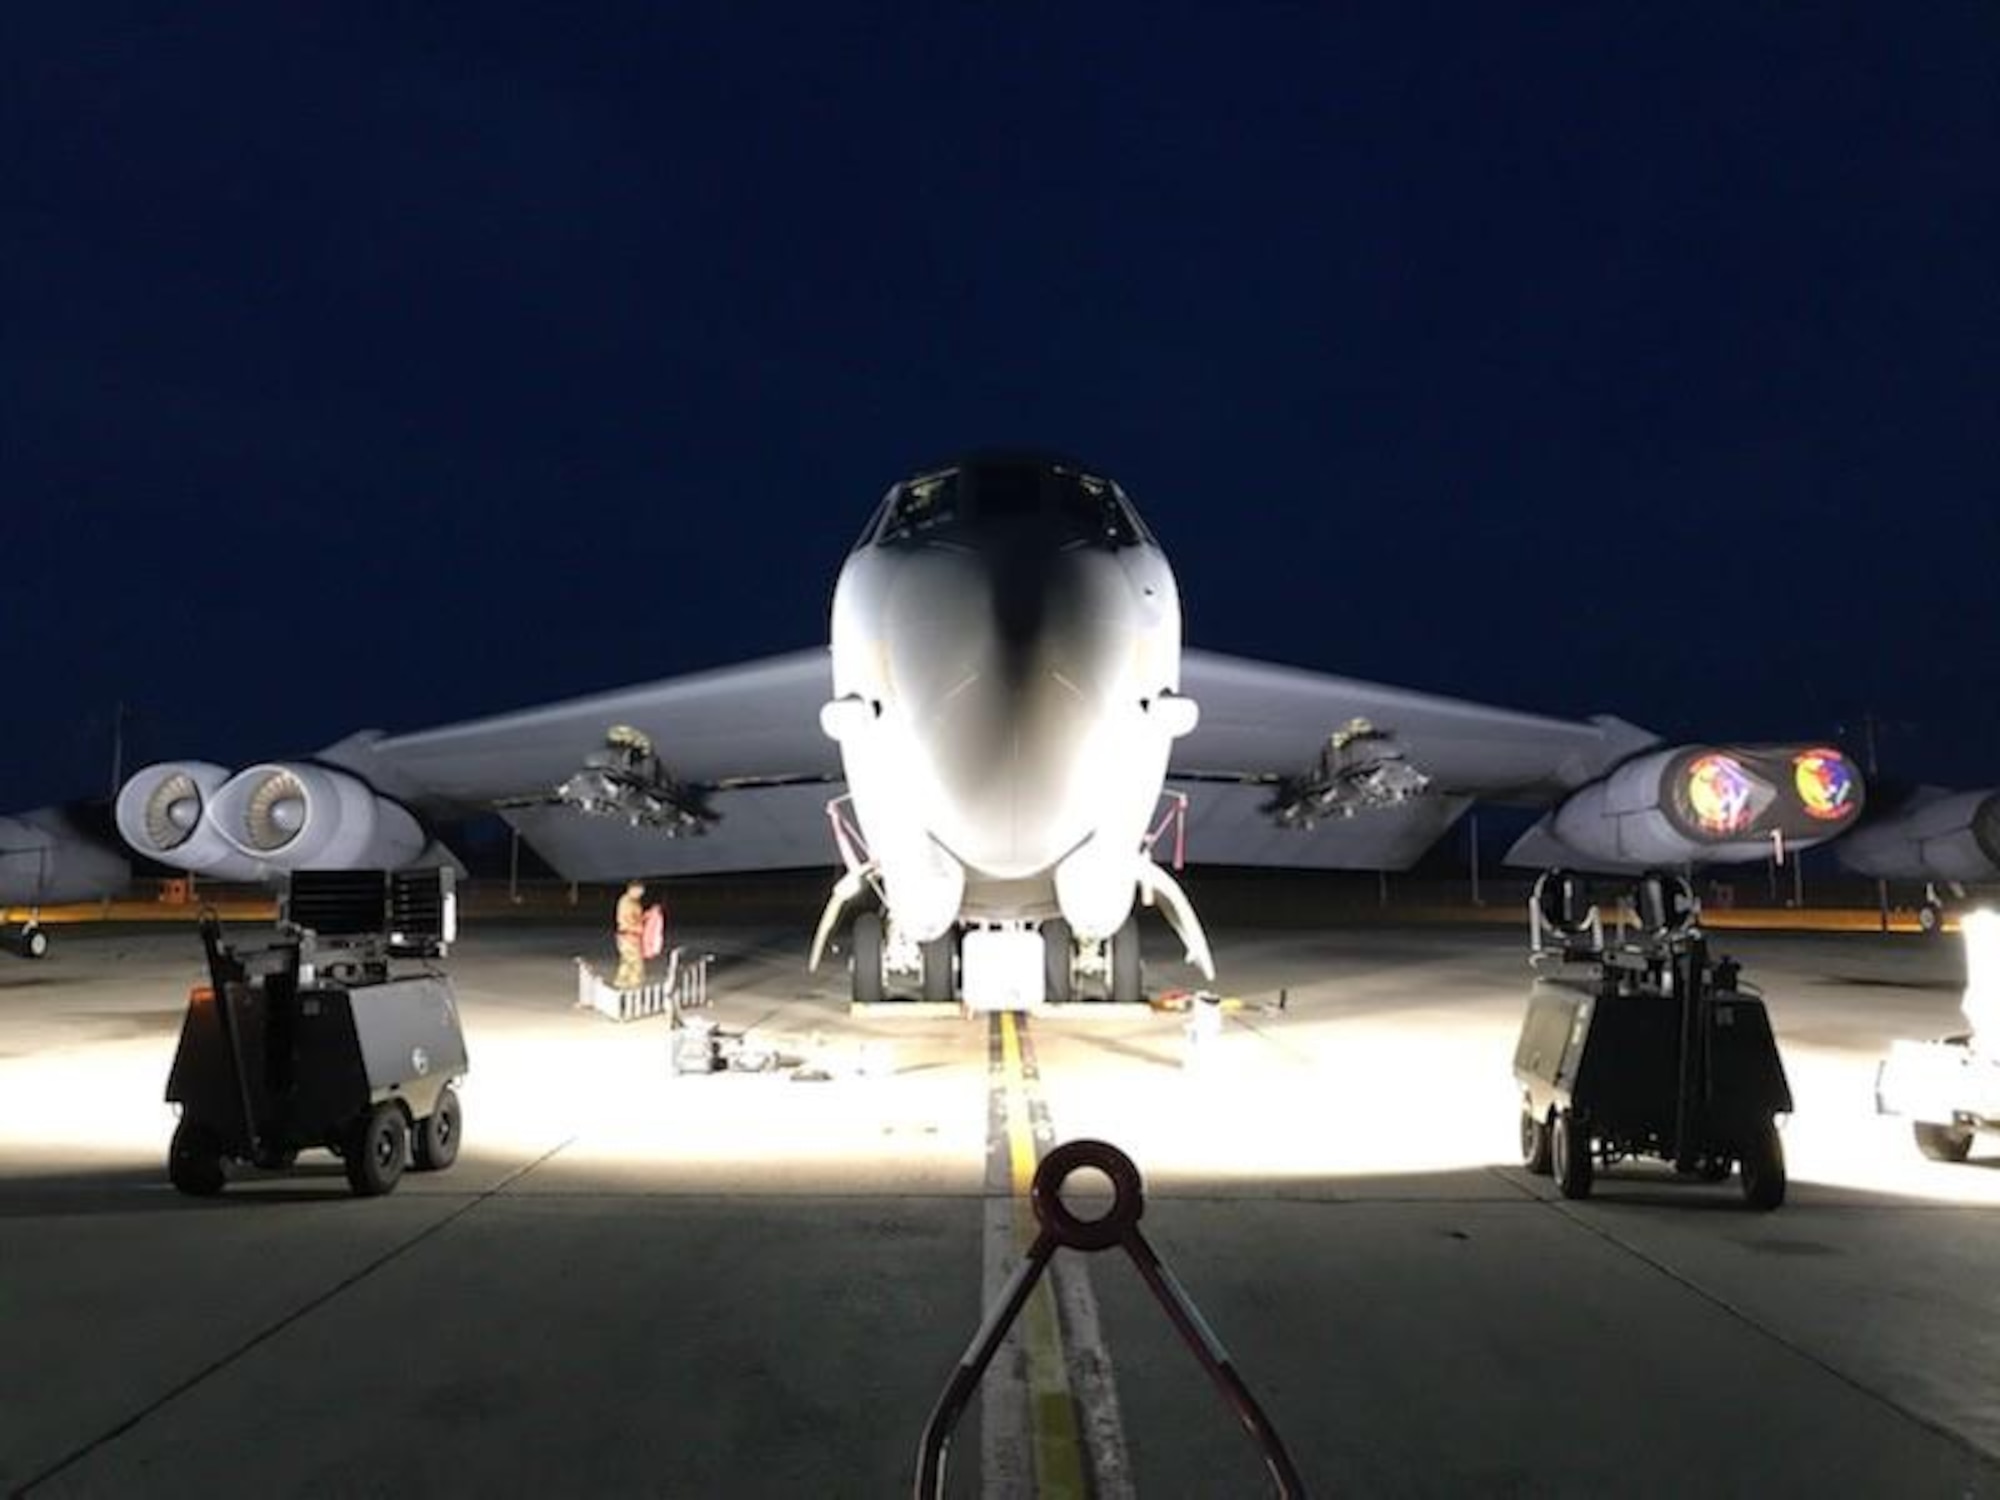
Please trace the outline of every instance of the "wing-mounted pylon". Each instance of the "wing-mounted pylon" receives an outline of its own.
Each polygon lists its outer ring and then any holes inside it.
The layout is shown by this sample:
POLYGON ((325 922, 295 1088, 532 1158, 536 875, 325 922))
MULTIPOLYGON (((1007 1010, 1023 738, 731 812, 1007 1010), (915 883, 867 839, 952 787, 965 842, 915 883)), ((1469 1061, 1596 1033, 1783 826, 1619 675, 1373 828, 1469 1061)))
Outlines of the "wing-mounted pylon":
POLYGON ((1315 762, 1303 775, 1278 780, 1274 796, 1263 808, 1280 826, 1309 830, 1325 819, 1351 817, 1366 809, 1393 806, 1426 793, 1432 779, 1410 763, 1394 732, 1381 729, 1365 718, 1356 718, 1327 737, 1315 762))
POLYGON ((1396 806, 1429 792, 1433 778, 1413 764, 1395 732, 1358 716, 1326 736, 1313 763, 1298 775, 1202 770, 1174 772, 1173 780, 1271 787, 1272 795, 1259 808, 1276 826, 1308 832, 1324 821, 1350 818, 1366 810, 1396 806))
POLYGON ((704 835, 719 818, 708 802, 711 787, 677 780, 666 768, 649 735, 628 725, 611 725, 601 748, 586 755, 583 766, 543 795, 501 799, 497 807, 565 806, 591 816, 619 818, 633 827, 650 828, 670 838, 704 835))

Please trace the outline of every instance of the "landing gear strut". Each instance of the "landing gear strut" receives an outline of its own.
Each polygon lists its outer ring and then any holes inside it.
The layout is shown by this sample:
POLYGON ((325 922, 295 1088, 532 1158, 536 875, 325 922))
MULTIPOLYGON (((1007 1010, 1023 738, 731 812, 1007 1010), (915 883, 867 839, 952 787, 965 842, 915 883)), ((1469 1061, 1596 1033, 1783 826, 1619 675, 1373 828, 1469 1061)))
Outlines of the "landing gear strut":
POLYGON ((37 907, 31 908, 19 932, 11 937, 0 939, 0 943, 23 959, 38 960, 46 956, 49 948, 49 939, 40 925, 40 913, 37 907))

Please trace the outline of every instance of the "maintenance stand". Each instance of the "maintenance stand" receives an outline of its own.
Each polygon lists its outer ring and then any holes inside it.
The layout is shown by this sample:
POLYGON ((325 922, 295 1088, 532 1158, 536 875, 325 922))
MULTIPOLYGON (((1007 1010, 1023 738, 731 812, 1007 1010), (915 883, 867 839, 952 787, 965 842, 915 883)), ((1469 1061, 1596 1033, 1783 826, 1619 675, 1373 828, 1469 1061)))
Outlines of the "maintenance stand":
POLYGON ((1719 1183, 1736 1167, 1747 1206, 1766 1211, 1783 1203, 1787 1177, 1776 1117, 1792 1112, 1793 1101, 1761 997, 1742 983, 1734 960, 1712 960, 1691 887, 1680 876, 1651 872, 1640 878, 1633 895, 1638 935, 1606 945, 1601 917, 1575 873, 1551 870, 1538 881, 1530 902, 1531 962, 1538 972, 1515 1054, 1514 1072, 1522 1090, 1521 1151, 1528 1170, 1554 1176, 1565 1198, 1588 1197, 1596 1170, 1639 1156, 1666 1159, 1683 1175, 1719 1183))
POLYGON ((467 1072, 466 1048, 450 981, 438 971, 391 978, 391 960, 442 958, 455 935, 455 898, 449 869, 387 874, 381 871, 294 872, 281 907, 275 942, 255 948, 225 943, 217 916, 205 913, 201 926, 211 982, 192 991, 165 1097, 181 1109, 168 1158, 168 1177, 182 1193, 208 1197, 223 1190, 230 1160, 279 1171, 290 1167, 301 1150, 324 1148, 343 1160, 353 1193, 369 1197, 392 1191, 412 1157, 418 1170, 444 1170, 458 1155, 463 1116, 453 1082, 467 1072))

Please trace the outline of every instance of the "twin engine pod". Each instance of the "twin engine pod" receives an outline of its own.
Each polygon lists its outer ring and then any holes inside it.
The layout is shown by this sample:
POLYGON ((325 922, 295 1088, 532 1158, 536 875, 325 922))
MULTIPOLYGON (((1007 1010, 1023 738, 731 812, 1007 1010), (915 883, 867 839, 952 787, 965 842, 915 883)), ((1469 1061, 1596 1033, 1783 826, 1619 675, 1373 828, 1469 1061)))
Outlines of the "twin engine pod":
POLYGON ((426 846, 426 836, 412 814, 349 773, 306 763, 264 763, 231 775, 222 767, 207 762, 170 762, 147 767, 125 782, 116 802, 116 820, 121 836, 137 851, 163 863, 220 880, 258 880, 274 873, 305 869, 400 868, 417 858, 426 846))
POLYGON ((1810 847, 1848 829, 1858 817, 1864 801, 1863 777, 1841 751, 1822 745, 1676 748, 1642 754, 1573 793, 1524 837, 1509 858, 1516 863, 1565 864, 1588 869, 1626 869, 1746 861, 1767 857, 1777 839, 1792 847, 1810 847))
POLYGON ((1894 805, 1871 811, 1869 821, 1838 845, 1841 864, 1855 872, 1880 878, 1975 883, 2000 879, 2000 788, 1960 792, 1926 786, 1894 805))

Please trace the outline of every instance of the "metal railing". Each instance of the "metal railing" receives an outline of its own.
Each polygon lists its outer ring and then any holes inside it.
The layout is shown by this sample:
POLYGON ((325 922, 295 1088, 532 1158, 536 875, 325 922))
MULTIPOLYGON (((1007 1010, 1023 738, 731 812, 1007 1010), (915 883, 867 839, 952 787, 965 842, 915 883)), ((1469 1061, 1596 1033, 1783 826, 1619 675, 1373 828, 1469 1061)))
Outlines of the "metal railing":
POLYGON ((674 1016, 685 1010, 707 1005, 707 977, 714 954, 689 956, 683 947, 675 947, 669 951, 667 974, 634 988, 622 989, 610 984, 585 960, 577 957, 577 1005, 615 1021, 624 1022, 659 1015, 674 1016))

